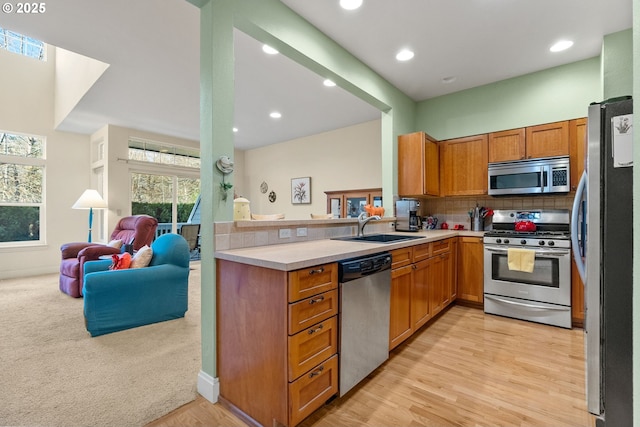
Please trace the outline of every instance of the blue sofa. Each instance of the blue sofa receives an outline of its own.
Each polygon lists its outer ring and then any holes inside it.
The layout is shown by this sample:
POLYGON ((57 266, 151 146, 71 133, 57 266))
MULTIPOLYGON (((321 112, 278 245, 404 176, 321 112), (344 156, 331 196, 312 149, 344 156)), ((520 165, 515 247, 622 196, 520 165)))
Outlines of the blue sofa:
POLYGON ((89 261, 84 264, 84 282, 83 287, 85 324, 92 337, 149 324, 184 317, 188 304, 189 248, 185 238, 176 234, 164 234, 155 240, 151 246, 153 253, 149 266, 142 268, 109 271, 110 260, 89 261))

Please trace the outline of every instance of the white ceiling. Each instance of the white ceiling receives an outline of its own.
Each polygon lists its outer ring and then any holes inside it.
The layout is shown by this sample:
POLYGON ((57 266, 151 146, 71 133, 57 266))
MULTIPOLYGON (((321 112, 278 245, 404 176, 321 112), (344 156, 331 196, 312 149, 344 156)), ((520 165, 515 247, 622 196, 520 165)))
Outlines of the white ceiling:
MULTIPOLYGON (((281 0, 410 97, 418 101, 600 55, 602 36, 632 27, 632 0, 364 0, 364 4, 358 11, 343 11, 337 1, 281 0), (548 51, 550 45, 563 37, 576 42, 569 51, 553 54, 548 51), (410 47, 417 54, 411 62, 399 63, 393 57, 401 47, 410 47), (454 83, 442 84, 442 77, 456 76, 454 83)), ((46 3, 47 11, 40 15, 1 14, 0 26, 110 64, 109 68, 61 125, 60 130, 90 134, 108 123, 121 126, 199 140, 199 10, 185 0, 163 0, 160 8, 156 0, 57 0, 46 3)), ((323 87, 321 78, 281 55, 268 56, 261 52, 261 44, 236 30, 236 136, 236 147, 245 149, 301 137, 379 118, 378 110, 339 88, 323 87), (267 116, 274 108, 282 111, 283 118, 275 122, 267 116)))

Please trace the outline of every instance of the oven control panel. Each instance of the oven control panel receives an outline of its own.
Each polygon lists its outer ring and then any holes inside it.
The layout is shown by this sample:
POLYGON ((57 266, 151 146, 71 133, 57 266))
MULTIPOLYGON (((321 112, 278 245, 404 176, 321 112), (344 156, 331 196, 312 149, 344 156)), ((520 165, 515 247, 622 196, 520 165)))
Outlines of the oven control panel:
POLYGON ((525 247, 523 246, 545 248, 543 247, 556 248, 570 248, 571 243, 569 239, 554 239, 534 237, 527 237, 525 238, 513 235, 515 236, 505 236, 501 237, 491 236, 484 236, 483 241, 486 244, 491 244, 508 247, 525 247))

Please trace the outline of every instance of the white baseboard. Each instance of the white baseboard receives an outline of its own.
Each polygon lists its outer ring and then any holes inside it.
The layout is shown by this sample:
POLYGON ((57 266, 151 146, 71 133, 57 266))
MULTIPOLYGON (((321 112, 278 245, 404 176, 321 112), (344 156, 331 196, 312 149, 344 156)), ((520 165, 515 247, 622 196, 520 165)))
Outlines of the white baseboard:
POLYGON ((213 403, 217 403, 219 396, 219 382, 218 378, 215 378, 201 370, 198 375, 197 386, 197 390, 199 394, 209 401, 213 403))

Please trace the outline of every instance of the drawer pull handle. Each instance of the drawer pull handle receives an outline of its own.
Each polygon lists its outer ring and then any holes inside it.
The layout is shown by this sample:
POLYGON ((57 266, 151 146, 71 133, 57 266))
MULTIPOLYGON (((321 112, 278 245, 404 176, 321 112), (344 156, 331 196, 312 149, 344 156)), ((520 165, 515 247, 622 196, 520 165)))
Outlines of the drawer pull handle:
POLYGON ((314 371, 309 374, 309 378, 314 378, 312 377, 316 376, 320 375, 323 371, 324 370, 324 366, 320 366, 317 370, 314 371))
POLYGON ((324 272, 324 267, 320 267, 319 269, 313 269, 309 271, 309 273, 310 275, 322 273, 324 272))
POLYGON ((323 329, 323 325, 321 324, 315 329, 310 329, 308 332, 309 335, 313 334, 313 333, 321 331, 323 329))
POLYGON ((309 302, 310 305, 320 302, 322 302, 324 300, 324 296, 319 296, 319 297, 312 299, 309 302))

